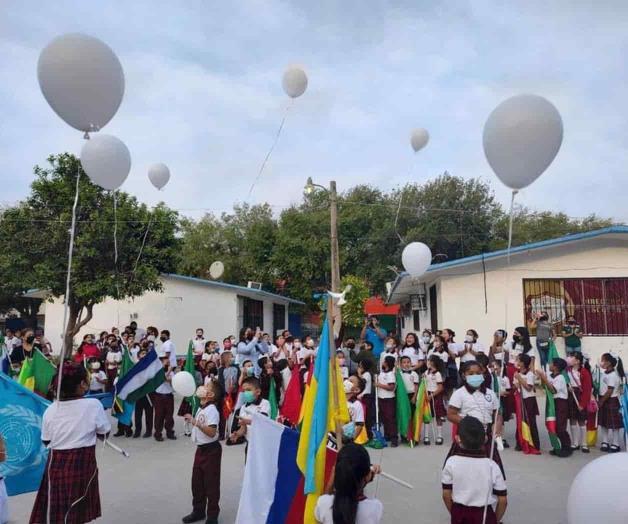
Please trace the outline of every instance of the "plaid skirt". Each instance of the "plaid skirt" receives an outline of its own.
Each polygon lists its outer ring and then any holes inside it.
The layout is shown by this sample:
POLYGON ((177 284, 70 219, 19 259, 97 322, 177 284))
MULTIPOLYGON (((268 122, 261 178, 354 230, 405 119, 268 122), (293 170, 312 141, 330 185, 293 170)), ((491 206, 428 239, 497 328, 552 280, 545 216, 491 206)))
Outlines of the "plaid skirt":
POLYGON ((618 397, 610 397, 599 410, 598 421, 599 426, 609 429, 619 429, 623 428, 623 423, 620 408, 620 403, 618 397))
POLYGON ((446 411, 444 403, 444 394, 442 393, 433 398, 433 400, 430 404, 430 409, 432 417, 436 417, 437 419, 441 419, 446 418, 446 411))
POLYGON ((570 421, 577 421, 580 423, 585 423, 587 419, 587 410, 578 410, 578 405, 580 401, 582 393, 581 389, 574 387, 573 390, 573 394, 570 394, 568 398, 569 418, 570 421))
POLYGON ((50 480, 50 524, 81 524, 93 521, 101 516, 101 509, 99 493, 98 472, 94 446, 64 450, 52 450, 49 454, 45 471, 34 504, 30 519, 30 524, 44 524, 48 522, 48 484, 50 480))

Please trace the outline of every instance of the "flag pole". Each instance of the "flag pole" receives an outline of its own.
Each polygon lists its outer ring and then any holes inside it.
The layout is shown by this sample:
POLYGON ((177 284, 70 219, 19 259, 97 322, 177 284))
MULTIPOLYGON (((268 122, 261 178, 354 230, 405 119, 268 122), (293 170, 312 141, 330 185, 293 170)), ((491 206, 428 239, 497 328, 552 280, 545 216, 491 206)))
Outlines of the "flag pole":
POLYGON ((342 450, 342 426, 338 417, 339 409, 339 405, 338 390, 336 353, 335 344, 333 320, 333 298, 328 294, 327 313, 328 330, 329 338, 330 368, 332 391, 332 400, 333 404, 332 409, 335 424, 336 440, 338 451, 342 450))

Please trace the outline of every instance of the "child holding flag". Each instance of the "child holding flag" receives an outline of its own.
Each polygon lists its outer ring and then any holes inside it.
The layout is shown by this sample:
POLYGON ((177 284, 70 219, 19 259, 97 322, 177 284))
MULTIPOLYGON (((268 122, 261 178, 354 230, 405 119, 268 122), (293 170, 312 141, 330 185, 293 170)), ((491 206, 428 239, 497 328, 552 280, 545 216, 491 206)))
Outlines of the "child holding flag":
POLYGON ((623 427, 622 416, 620 412, 619 391, 621 383, 621 379, 625 377, 621 360, 608 353, 604 353, 601 358, 601 367, 604 371, 600 385, 599 414, 598 422, 601 429, 601 433, 602 443, 600 447, 600 451, 614 453, 620 451, 620 440, 621 428, 623 427))
POLYGON ((361 401, 357 398, 364 386, 364 381, 356 376, 352 376, 343 381, 344 390, 346 396, 349 415, 354 428, 353 434, 349 436, 356 444, 365 444, 368 440, 367 432, 364 428, 365 420, 364 407, 361 401))
MULTIPOLYGON (((443 440, 442 431, 443 421, 446 416, 446 411, 444 403, 444 385, 445 363, 439 356, 432 354, 428 359, 428 369, 424 375, 426 382, 426 386, 432 418, 436 418, 437 434, 435 445, 443 445, 443 440)), ((424 444, 429 446, 430 442, 429 433, 426 431, 424 438, 424 444)))
POLYGON ((567 428, 569 410, 567 401, 568 397, 568 388, 566 379, 564 375, 567 365, 566 361, 561 358, 554 358, 551 362, 549 367, 551 374, 549 377, 541 370, 537 370, 536 374, 554 397, 556 429, 556 435, 560 442, 560 449, 551 449, 550 454, 561 457, 567 457, 572 454, 571 441, 567 428))
MULTIPOLYGON (((520 354, 517 358, 516 363, 517 371, 514 376, 514 380, 521 398, 522 408, 521 412, 522 418, 519 422, 522 427, 524 423, 528 426, 533 445, 536 451, 540 451, 540 442, 536 420, 539 413, 535 388, 535 376, 531 369, 531 357, 526 354, 520 354)), ((520 442, 525 436, 523 431, 517 433, 517 445, 515 449, 518 451, 524 450, 527 454, 528 452, 525 448, 529 442, 520 442)))
POLYGON ((387 356, 381 364, 381 372, 377 377, 377 392, 379 412, 383 422, 385 439, 391 443, 391 447, 398 447, 398 435, 396 417, 396 394, 395 357, 391 356, 387 356))
POLYGON ((586 437, 586 424, 588 416, 588 408, 592 394, 592 377, 588 363, 585 364, 584 358, 581 352, 577 352, 572 355, 567 357, 569 384, 569 397, 568 401, 569 409, 569 418, 571 430, 572 449, 576 450, 581 449, 583 453, 589 453, 588 443, 586 437))

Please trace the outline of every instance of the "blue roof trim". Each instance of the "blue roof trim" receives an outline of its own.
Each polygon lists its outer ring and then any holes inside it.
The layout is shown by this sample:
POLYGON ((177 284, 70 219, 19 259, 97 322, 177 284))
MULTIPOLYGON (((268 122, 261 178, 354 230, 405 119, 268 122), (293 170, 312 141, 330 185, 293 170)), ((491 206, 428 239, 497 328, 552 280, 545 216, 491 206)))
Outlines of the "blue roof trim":
POLYGON ((196 283, 244 292, 258 294, 265 297, 283 300, 296 305, 305 305, 305 303, 295 299, 262 290, 254 289, 238 285, 215 281, 208 280, 194 277, 176 274, 164 274, 164 276, 185 281, 196 283))
MULTIPOLYGON (((510 253, 512 255, 527 251, 559 245, 571 242, 584 240, 608 234, 628 234, 628 226, 622 225, 618 225, 596 230, 574 234, 522 245, 511 248, 510 253)), ((488 260, 508 255, 508 249, 504 249, 478 255, 471 256, 437 264, 432 264, 426 271, 431 272, 474 263, 484 260, 488 260)), ((389 296, 392 296, 398 285, 405 277, 409 276, 407 272, 403 271, 397 277, 391 289, 389 296)))

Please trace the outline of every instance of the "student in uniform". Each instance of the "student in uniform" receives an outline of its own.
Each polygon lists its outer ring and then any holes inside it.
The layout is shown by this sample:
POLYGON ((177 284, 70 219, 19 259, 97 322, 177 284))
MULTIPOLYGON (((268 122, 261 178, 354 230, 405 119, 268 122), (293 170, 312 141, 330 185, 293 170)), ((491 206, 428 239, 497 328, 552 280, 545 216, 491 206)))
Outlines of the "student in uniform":
POLYGON ((248 377, 243 381, 242 388, 242 396, 243 404, 236 414, 238 418, 239 427, 236 431, 232 432, 229 438, 231 442, 236 442, 243 437, 247 442, 245 450, 245 461, 248 449, 248 441, 252 428, 248 428, 251 424, 253 414, 258 413, 266 416, 270 416, 270 406, 269 402, 261 397, 261 386, 259 380, 255 377, 248 377))
MULTIPOLYGON (((426 382, 426 388, 432 416, 433 420, 430 424, 434 425, 434 420, 436 421, 437 431, 437 436, 435 442, 436 445, 443 445, 442 426, 446 416, 446 411, 444 403, 444 385, 443 376, 445 372, 445 362, 438 356, 434 354, 429 357, 427 362, 428 368, 424 375, 426 382)), ((430 439, 427 424, 425 427, 424 445, 430 445, 430 439)))
POLYGON ((410 356, 402 356, 400 359, 400 364, 402 377, 407 395, 411 405, 412 412, 414 412, 419 383, 419 375, 412 368, 412 362, 410 356))
POLYGON ((561 457, 567 457, 572 454, 571 441, 567 428, 568 418, 568 394, 567 383, 563 373, 566 370, 567 364, 565 360, 561 358, 554 358, 549 367, 551 373, 549 377, 542 370, 537 370, 536 374, 539 377, 543 384, 547 386, 554 395, 556 418, 556 426, 557 436, 560 441, 561 449, 557 451, 551 449, 550 454, 561 457))
MULTIPOLYGON (((133 438, 139 438, 142 434, 142 425, 143 427, 142 419, 145 418, 145 431, 142 438, 149 438, 152 436, 153 428, 153 419, 154 415, 153 410, 153 406, 148 395, 145 395, 136 400, 134 412, 134 431, 133 438)), ((138 354, 139 361, 147 355, 147 349, 142 348, 138 354)))
MULTIPOLYGON (((43 414, 41 437, 49 452, 46 468, 36 497, 30 519, 31 524, 55 523, 80 524, 93 521, 101 516, 101 509, 98 482, 98 472, 95 449, 97 438, 104 438, 111 431, 111 425, 99 400, 83 397, 89 388, 88 375, 83 365, 67 361, 60 370, 62 377, 59 401, 53 402, 43 414)), ((52 379, 53 388, 57 387, 58 375, 52 379)))
POLYGON ((458 386, 458 369, 456 365, 456 361, 458 346, 453 340, 455 333, 448 329, 441 331, 442 334, 438 333, 434 336, 433 345, 434 352, 446 362, 446 376, 444 376, 444 381, 445 393, 448 398, 458 386))
POLYGON ((194 417, 190 414, 186 414, 184 419, 192 425, 191 441, 197 445, 192 472, 192 512, 183 518, 182 522, 186 524, 204 520, 206 524, 218 524, 219 510, 222 449, 219 440, 219 434, 220 414, 217 406, 220 405, 222 393, 218 381, 213 381, 208 384, 197 388, 196 395, 200 401, 200 408, 194 417))
MULTIPOLYGON (((426 358, 425 353, 422 348, 420 342, 415 333, 408 333, 405 338, 405 342, 403 347, 398 354, 401 356, 408 356, 411 360, 411 369, 421 376, 425 370, 425 360, 426 358)), ((393 340, 395 338, 389 337, 393 340)))
MULTIPOLYGON (((520 392, 523 404, 522 411, 525 420, 529 427, 533 443, 535 448, 540 451, 540 442, 536 419, 539 414, 535 388, 535 376, 530 368, 531 364, 531 359, 529 355, 523 354, 518 356, 516 364, 518 370, 514 377, 514 383, 520 392)), ((521 443, 517 442, 516 450, 521 451, 521 443)))
POLYGON ((599 410, 598 424, 601 429, 601 435, 602 443, 600 447, 600 451, 612 453, 619 452, 620 448, 621 428, 623 427, 622 416, 620 412, 619 391, 621 383, 621 379, 625 377, 621 359, 615 357, 609 353, 604 353, 601 358, 601 367, 604 371, 600 385, 599 410))
POLYGON ((576 450, 581 449, 583 453, 589 453, 590 451, 587 445, 586 434, 586 424, 588 416, 588 408, 592 394, 592 377, 588 362, 585 363, 582 353, 579 352, 567 357, 569 384, 569 396, 568 400, 569 412, 569 418, 571 431, 572 449, 576 450))
POLYGON ((398 438, 396 420, 396 395, 395 358, 391 356, 387 356, 384 360, 381 366, 381 371, 377 378, 377 382, 376 386, 377 390, 378 404, 379 414, 384 427, 384 435, 386 440, 390 442, 391 447, 398 447, 398 438))
POLYGON ((383 505, 379 500, 367 498, 364 494, 364 488, 380 470, 378 466, 371 466, 369 452, 364 448, 355 444, 346 444, 338 453, 333 475, 333 490, 331 494, 326 494, 319 497, 315 509, 315 520, 321 524, 378 524, 382 522, 383 514, 383 505))
POLYGON ((176 440, 174 429, 174 391, 171 384, 174 374, 171 368, 170 360, 170 356, 162 352, 159 357, 165 371, 165 380, 150 396, 154 409, 154 427, 155 431, 154 436, 155 440, 161 442, 163 441, 162 433, 165 427, 166 437, 170 440, 176 440))
POLYGON ((90 383, 89 394, 97 394, 104 393, 107 382, 108 382, 106 373, 101 369, 101 362, 97 359, 93 358, 88 361, 90 383))
POLYGON ((510 380, 503 372, 503 362, 499 360, 494 360, 492 365, 494 374, 499 382, 499 393, 500 407, 497 414, 496 423, 496 445, 498 450, 502 450, 511 446, 503 436, 504 424, 511 419, 514 409, 512 406, 512 388, 510 380))
POLYGON ((498 464, 486 456, 484 447, 486 434, 482 422, 471 416, 467 416, 460 421, 456 440, 459 452, 446 460, 441 477, 444 503, 451 516, 451 524, 496 524, 501 521, 507 506, 507 490, 505 480, 498 464), (483 518, 486 505, 486 519, 483 518))
POLYGON ((364 381, 364 386, 361 393, 359 393, 357 398, 362 402, 366 410, 365 419, 366 429, 369 440, 372 438, 372 429, 375 424, 375 396, 373 395, 372 380, 372 361, 369 359, 359 361, 358 366, 358 377, 364 381))
POLYGON ((343 381, 344 390, 347 398, 348 409, 351 422, 354 428, 353 434, 351 436, 351 440, 357 444, 364 444, 369 441, 365 427, 365 418, 364 407, 361 401, 357 398, 363 389, 364 385, 364 381, 356 376, 351 376, 343 381))

